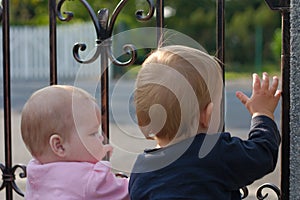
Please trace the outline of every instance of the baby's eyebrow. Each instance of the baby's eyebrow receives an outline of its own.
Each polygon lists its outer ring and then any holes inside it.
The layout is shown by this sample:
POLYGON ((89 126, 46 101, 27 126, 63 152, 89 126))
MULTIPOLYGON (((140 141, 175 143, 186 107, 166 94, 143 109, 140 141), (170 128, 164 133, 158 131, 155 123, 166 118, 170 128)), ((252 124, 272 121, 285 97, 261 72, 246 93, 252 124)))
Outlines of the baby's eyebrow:
POLYGON ((89 135, 96 135, 97 134, 101 135, 103 134, 98 131, 92 131, 94 132, 90 132, 89 135))

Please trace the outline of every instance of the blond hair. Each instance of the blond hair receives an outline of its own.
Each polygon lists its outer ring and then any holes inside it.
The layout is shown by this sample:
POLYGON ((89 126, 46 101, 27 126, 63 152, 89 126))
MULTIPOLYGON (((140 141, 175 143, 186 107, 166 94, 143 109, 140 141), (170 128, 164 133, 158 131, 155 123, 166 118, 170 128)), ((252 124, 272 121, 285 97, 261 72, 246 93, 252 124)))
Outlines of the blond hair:
POLYGON ((21 132, 23 140, 26 146, 32 155, 37 158, 43 154, 49 147, 49 140, 52 134, 59 134, 64 140, 68 140, 70 136, 75 130, 75 126, 73 117, 72 106, 72 102, 73 98, 77 98, 92 99, 92 97, 85 91, 75 87, 69 86, 55 85, 46 87, 35 92, 28 100, 24 106, 22 111, 21 118, 21 132))
POLYGON ((211 101, 211 95, 207 85, 207 77, 202 76, 209 74, 216 77, 217 79, 221 78, 221 69, 215 59, 211 56, 199 50, 179 45, 173 45, 160 48, 151 54, 144 62, 141 69, 138 74, 136 82, 135 101, 138 123, 141 128, 143 133, 147 138, 152 137, 154 133, 157 138, 162 138, 172 140, 175 136, 180 138, 183 134, 186 137, 196 134, 191 132, 197 131, 199 127, 199 114, 211 101), (157 112, 155 117, 151 112, 151 107, 161 107, 165 110, 157 112), (151 125, 151 120, 155 121, 164 121, 164 125, 151 125), (192 95, 187 94, 190 86, 192 90, 192 95), (162 117, 165 112, 166 118, 162 117), (188 100, 183 101, 184 97, 188 100), (152 126, 161 126, 159 128, 152 126), (195 96, 196 100, 192 101, 195 96), (187 82, 183 81, 183 77, 187 82))

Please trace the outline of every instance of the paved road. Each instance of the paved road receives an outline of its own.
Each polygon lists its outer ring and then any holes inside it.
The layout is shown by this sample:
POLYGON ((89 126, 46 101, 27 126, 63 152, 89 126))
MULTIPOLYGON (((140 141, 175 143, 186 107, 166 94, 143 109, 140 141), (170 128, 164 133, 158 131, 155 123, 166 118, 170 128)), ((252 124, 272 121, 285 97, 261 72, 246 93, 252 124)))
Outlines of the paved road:
MULTIPOLYGON (((132 93, 134 84, 132 80, 127 80, 125 81, 110 83, 111 105, 110 113, 111 119, 110 131, 111 133, 111 142, 114 146, 114 155, 111 160, 114 168, 117 171, 129 171, 137 153, 141 152, 144 148, 153 146, 152 142, 145 141, 139 132, 136 126, 131 125, 134 120, 134 111, 132 103, 132 93)), ((26 163, 29 161, 30 157, 20 137, 20 131, 19 127, 20 123, 20 112, 25 102, 34 91, 49 84, 47 81, 13 81, 11 84, 12 117, 13 145, 12 143, 13 153, 13 163, 26 163)), ((225 126, 226 131, 230 131, 234 135, 244 138, 246 138, 250 120, 250 116, 247 111, 235 97, 235 91, 238 89, 250 95, 251 91, 251 79, 247 80, 241 80, 229 82, 226 82, 226 105, 225 111, 226 115, 225 126)), ((279 185, 279 178, 280 174, 279 165, 273 174, 269 175, 263 179, 256 182, 250 187, 251 191, 249 199, 254 199, 253 193, 259 184, 269 182, 279 185)), ((3 137, 3 86, 0 82, 0 142, 1 150, 0 159, 3 164, 4 154, 2 145, 4 140, 3 137)), ((94 89, 93 81, 77 81, 75 84, 76 85, 91 91, 95 90, 94 89)), ((67 84, 74 85, 73 80, 61 80, 59 84, 67 84)), ((275 111, 276 121, 279 126, 280 108, 275 111)), ((24 188, 24 180, 19 180, 18 183, 23 190, 24 188)), ((0 199, 4 199, 2 190, 0 193, 0 199)), ((271 199, 273 199, 271 193, 271 199)), ((19 199, 17 196, 15 199, 19 199)))

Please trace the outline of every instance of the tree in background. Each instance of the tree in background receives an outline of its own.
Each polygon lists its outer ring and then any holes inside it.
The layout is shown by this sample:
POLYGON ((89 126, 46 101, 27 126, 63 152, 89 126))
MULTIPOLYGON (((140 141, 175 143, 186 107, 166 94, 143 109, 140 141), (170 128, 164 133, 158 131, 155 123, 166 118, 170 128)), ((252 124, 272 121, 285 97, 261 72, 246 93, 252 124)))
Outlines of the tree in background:
MULTIPOLYGON (((247 70, 254 65, 257 60, 264 64, 269 63, 278 64, 278 59, 274 57, 274 38, 275 30, 280 28, 280 14, 269 9, 263 0, 244 1, 236 0, 227 0, 225 5, 226 25, 226 41, 226 70, 247 70), (260 52, 261 58, 255 58, 257 50, 260 52)), ((184 0, 165 0, 165 6, 172 10, 172 14, 165 19, 165 27, 171 29, 181 32, 193 38, 206 48, 210 54, 215 54, 216 36, 216 0, 194 0, 190 1, 184 0)), ((11 0, 11 23, 14 25, 44 25, 48 24, 48 0, 11 0)), ((145 0, 133 0, 128 2, 124 9, 120 14, 116 23, 115 31, 118 32, 128 29, 145 26, 155 26, 154 19, 144 24, 137 22, 134 16, 136 10, 143 9, 147 12, 148 8, 145 0)), ((91 20, 85 7, 77 0, 69 0, 64 5, 63 10, 74 12, 74 19, 70 23, 86 22, 91 20)), ((87 0, 95 12, 102 8, 109 8, 110 15, 120 0, 87 0)))
POLYGON ((185 1, 181 0, 177 1, 173 1, 169 0, 170 1, 165 1, 165 4, 173 8, 176 12, 176 14, 170 17, 165 20, 166 26, 167 28, 174 29, 187 35, 191 37, 197 41, 207 50, 214 55, 216 40, 215 42, 216 18, 216 5, 215 1, 209 0, 201 0, 185 1))
POLYGON ((272 44, 270 44, 273 55, 273 57, 275 61, 280 62, 281 54, 281 44, 282 36, 281 29, 279 28, 277 28, 274 33, 272 42, 270 43, 272 44))
POLYGON ((48 22, 48 1, 44 0, 11 0, 10 3, 10 11, 11 17, 10 15, 11 24, 14 25, 40 25, 47 24, 48 22))
MULTIPOLYGON (((255 63, 255 53, 256 49, 261 51, 262 60, 263 64, 270 63, 277 63, 277 59, 274 59, 274 55, 271 49, 271 44, 275 38, 273 36, 276 29, 280 28, 280 14, 270 10, 263 0, 244 1, 236 0, 227 0, 225 6, 225 15, 226 19, 225 30, 225 36, 226 50, 225 54, 226 58, 226 69, 229 70, 249 71, 255 63), (262 49, 260 49, 254 45, 260 45, 262 49), (260 38, 261 36, 261 41, 256 41, 260 38)), ((166 20, 167 27, 184 33, 192 37, 207 49, 210 54, 215 54, 216 20, 216 1, 210 0, 198 0, 188 1, 178 0, 176 1, 166 1, 166 4, 175 8, 177 14, 166 20)))
POLYGON ((226 58, 230 61, 237 61, 241 64, 254 64, 255 56, 255 51, 260 51, 264 64, 269 63, 273 63, 275 62, 273 54, 271 48, 271 44, 274 39, 275 30, 280 27, 280 14, 270 10, 262 0, 262 3, 252 7, 248 6, 246 10, 235 11, 232 16, 227 22, 227 30, 226 41, 227 49, 231 50, 227 51, 226 58))

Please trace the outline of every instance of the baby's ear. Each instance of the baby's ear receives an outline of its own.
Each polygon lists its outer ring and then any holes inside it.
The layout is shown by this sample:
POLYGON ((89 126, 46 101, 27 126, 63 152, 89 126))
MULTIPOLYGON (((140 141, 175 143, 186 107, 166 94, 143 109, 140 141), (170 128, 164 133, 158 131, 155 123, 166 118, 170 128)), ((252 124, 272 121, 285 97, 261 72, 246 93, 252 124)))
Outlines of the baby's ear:
POLYGON ((51 136, 49 140, 49 142, 51 149, 55 155, 59 156, 60 157, 64 157, 66 153, 65 150, 64 146, 63 145, 63 140, 60 135, 56 134, 55 134, 51 135, 51 136))
POLYGON ((209 102, 205 108, 204 108, 202 112, 200 112, 200 124, 202 128, 208 128, 209 126, 209 125, 211 118, 213 108, 213 104, 211 101, 210 104, 209 102))

